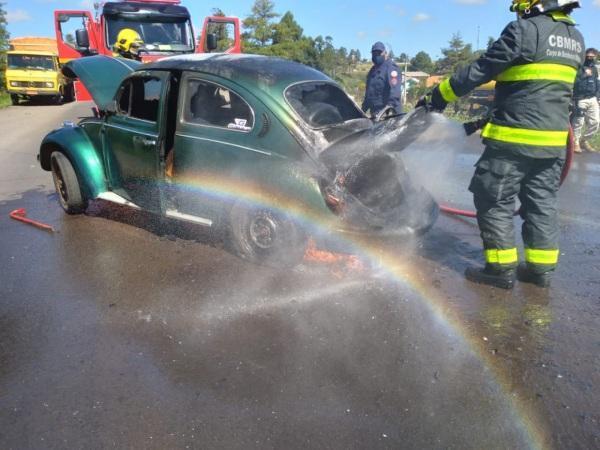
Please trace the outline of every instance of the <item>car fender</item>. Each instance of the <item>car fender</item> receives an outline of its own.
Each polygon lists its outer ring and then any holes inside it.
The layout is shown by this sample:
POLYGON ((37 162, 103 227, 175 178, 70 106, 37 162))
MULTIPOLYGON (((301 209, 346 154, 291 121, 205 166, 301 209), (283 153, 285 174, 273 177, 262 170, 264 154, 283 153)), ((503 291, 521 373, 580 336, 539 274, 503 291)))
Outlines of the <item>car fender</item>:
POLYGON ((75 170, 82 190, 87 199, 91 199, 96 198, 99 194, 108 190, 106 181, 105 170, 103 165, 101 156, 85 132, 81 127, 76 126, 74 127, 64 127, 50 132, 43 140, 41 144, 38 159, 42 168, 47 171, 51 171, 50 160, 50 156, 53 151, 61 151, 69 159, 75 170))

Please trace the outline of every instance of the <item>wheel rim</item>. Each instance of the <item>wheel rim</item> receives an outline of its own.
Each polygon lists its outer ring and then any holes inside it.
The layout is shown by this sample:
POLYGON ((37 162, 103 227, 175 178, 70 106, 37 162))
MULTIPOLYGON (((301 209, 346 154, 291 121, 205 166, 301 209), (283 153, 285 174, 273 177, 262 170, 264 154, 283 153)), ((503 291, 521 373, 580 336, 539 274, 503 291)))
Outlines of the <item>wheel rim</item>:
POLYGON ((263 211, 255 215, 250 222, 249 232, 250 238, 253 244, 262 249, 268 249, 274 246, 277 238, 277 221, 268 213, 263 211))
POLYGON ((53 159, 52 164, 52 170, 54 182, 56 190, 59 195, 60 199, 63 204, 67 204, 68 198, 68 194, 61 170, 55 159, 53 159))

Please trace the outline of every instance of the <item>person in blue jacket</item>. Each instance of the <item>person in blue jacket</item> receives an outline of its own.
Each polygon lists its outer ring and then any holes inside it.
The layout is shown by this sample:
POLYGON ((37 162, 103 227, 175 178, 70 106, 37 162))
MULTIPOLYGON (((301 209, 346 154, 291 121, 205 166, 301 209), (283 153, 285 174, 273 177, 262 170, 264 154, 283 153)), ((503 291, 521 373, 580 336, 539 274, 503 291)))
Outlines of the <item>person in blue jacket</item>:
POLYGON ((364 100, 362 104, 362 108, 365 113, 369 111, 373 117, 383 110, 388 105, 392 107, 397 115, 402 113, 401 89, 401 79, 400 70, 392 60, 388 58, 385 46, 382 42, 376 42, 372 47, 371 53, 373 65, 367 76, 365 96, 364 100))

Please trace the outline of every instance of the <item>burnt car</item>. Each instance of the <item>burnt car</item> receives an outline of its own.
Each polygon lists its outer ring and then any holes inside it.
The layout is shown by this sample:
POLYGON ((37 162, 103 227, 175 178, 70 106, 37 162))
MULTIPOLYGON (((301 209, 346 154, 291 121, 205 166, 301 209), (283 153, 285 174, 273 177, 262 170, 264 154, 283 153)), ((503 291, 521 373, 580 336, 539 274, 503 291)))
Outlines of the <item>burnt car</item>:
POLYGON ((70 61, 63 70, 67 76, 80 78, 90 92, 100 113, 48 133, 41 144, 38 159, 42 168, 52 173, 61 206, 69 215, 85 211, 89 200, 101 199, 142 209, 170 218, 228 230, 229 241, 242 256, 257 261, 298 262, 309 236, 325 241, 347 234, 389 237, 401 239, 426 232, 436 220, 438 207, 428 192, 412 183, 399 154, 417 135, 427 121, 427 114, 417 111, 405 116, 370 120, 334 81, 315 69, 288 60, 252 55, 208 55, 178 56, 143 65, 133 61, 97 56, 70 61))

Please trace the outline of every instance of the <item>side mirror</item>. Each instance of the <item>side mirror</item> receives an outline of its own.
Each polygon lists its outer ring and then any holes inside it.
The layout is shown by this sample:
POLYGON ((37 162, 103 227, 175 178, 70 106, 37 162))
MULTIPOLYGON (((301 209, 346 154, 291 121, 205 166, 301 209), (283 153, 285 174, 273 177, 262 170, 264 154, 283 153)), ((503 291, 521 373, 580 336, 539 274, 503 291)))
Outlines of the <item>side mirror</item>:
POLYGON ((89 41, 89 37, 88 33, 86 29, 79 29, 75 31, 77 47, 83 49, 89 49, 90 45, 89 41))
POLYGON ((217 40, 217 35, 213 33, 209 33, 208 35, 207 33, 206 43, 206 47, 208 52, 210 52, 217 49, 218 45, 217 40))
POLYGON ((101 112, 101 115, 105 116, 109 116, 114 115, 117 113, 117 105, 116 100, 114 100, 108 104, 105 111, 101 112))

